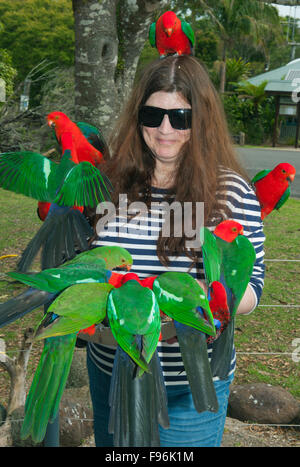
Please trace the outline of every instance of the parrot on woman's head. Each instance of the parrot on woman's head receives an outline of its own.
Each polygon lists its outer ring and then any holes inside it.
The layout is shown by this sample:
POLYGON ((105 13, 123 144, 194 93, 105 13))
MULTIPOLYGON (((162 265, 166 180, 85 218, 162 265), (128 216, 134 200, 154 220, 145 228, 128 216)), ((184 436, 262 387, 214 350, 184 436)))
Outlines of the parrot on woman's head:
POLYGON ((285 162, 279 164, 272 170, 264 170, 258 173, 251 181, 261 206, 261 218, 262 220, 275 209, 278 210, 284 205, 290 195, 290 184, 294 179, 297 170, 290 164, 285 162))
POLYGON ((156 47, 161 58, 169 54, 188 55, 192 54, 195 41, 194 32, 189 24, 189 23, 180 20, 173 11, 167 11, 159 17, 157 21, 151 24, 149 32, 149 40, 152 47, 156 47))

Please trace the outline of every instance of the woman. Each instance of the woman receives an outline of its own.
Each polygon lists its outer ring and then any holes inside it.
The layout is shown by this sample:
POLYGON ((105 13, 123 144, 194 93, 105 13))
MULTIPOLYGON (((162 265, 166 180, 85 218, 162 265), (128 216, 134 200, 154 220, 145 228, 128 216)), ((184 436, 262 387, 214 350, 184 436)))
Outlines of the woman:
MULTIPOLYGON (((101 218, 96 227, 98 238, 94 241, 95 245, 119 244, 129 250, 133 257, 133 270, 142 278, 171 270, 188 272, 203 285, 203 266, 199 249, 187 247, 190 234, 183 227, 181 235, 176 234, 176 226, 170 221, 170 235, 166 235, 163 227, 166 213, 161 207, 161 202, 192 202, 192 220, 196 226, 198 213, 197 202, 204 202, 204 224, 212 228, 225 218, 232 218, 244 225, 244 233, 254 245, 257 257, 252 277, 237 313, 249 313, 256 307, 262 291, 264 271, 263 260, 263 246, 264 238, 259 205, 254 193, 246 181, 242 170, 236 160, 218 96, 203 66, 192 56, 170 56, 152 63, 142 74, 121 117, 111 143, 112 157, 106 164, 106 171, 114 187, 114 202, 117 207, 121 196, 126 194, 128 206, 134 201, 141 201, 148 206, 148 211, 135 218, 135 211, 124 217, 119 211, 104 228, 101 218)), ((200 414, 195 411, 179 350, 177 339, 159 343, 159 354, 167 388, 170 427, 167 431, 160 427, 160 446, 220 446, 224 427, 229 391, 235 368, 235 352, 232 357, 231 368, 225 381, 213 378, 219 403, 219 413, 204 412, 200 414)), ((88 365, 95 423, 96 446, 112 446, 112 436, 107 433, 107 426, 109 410, 107 401, 114 354, 114 348, 90 343, 88 347, 88 365)), ((208 344, 208 355, 211 356, 212 347, 208 344)))

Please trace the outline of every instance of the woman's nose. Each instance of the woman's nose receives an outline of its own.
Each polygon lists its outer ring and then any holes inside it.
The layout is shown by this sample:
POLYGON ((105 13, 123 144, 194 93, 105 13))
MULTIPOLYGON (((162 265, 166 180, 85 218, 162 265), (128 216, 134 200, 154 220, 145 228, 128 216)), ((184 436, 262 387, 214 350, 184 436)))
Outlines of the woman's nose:
POLYGON ((166 113, 159 127, 159 131, 163 133, 168 133, 174 130, 170 122, 169 117, 166 113))

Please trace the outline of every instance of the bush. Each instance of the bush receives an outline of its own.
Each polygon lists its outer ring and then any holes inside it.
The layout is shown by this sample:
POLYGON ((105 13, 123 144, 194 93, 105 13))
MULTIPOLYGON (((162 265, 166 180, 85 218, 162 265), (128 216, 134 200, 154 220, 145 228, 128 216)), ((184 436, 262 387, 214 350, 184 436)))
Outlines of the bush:
POLYGON ((229 127, 231 134, 235 135, 242 131, 245 133, 245 141, 249 144, 263 144, 271 139, 273 130, 275 111, 274 99, 271 97, 266 98, 262 103, 255 105, 251 98, 240 98, 235 93, 230 95, 224 95, 223 99, 224 109, 226 114, 229 127))

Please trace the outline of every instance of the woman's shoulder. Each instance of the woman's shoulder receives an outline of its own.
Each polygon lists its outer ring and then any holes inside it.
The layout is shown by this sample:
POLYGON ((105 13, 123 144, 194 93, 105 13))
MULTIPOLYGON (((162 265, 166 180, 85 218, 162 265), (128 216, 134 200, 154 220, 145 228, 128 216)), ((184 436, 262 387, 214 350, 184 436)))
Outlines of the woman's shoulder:
POLYGON ((253 188, 251 185, 244 177, 233 170, 225 167, 224 166, 220 166, 219 171, 219 177, 220 185, 225 185, 228 187, 232 186, 233 187, 238 188, 242 193, 246 194, 250 192, 253 192, 253 188))

